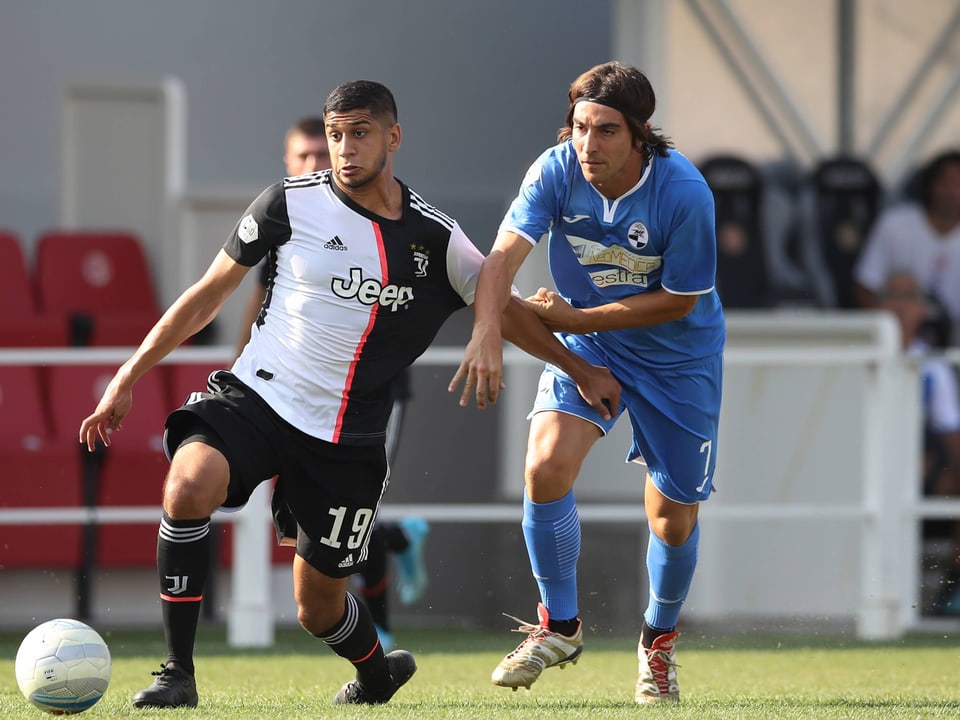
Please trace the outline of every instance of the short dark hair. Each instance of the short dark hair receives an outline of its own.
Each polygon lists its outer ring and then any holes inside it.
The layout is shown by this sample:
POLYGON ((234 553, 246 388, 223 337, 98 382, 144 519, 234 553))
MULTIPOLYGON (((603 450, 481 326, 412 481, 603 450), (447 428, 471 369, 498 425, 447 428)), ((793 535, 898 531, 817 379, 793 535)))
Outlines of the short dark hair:
POLYGON ((310 138, 325 137, 325 126, 323 118, 318 116, 309 116, 299 119, 287 132, 285 138, 288 140, 295 135, 302 135, 310 138))
POLYGON ((647 124, 655 109, 656 104, 655 93, 646 75, 637 68, 613 61, 597 65, 583 73, 571 84, 568 95, 570 104, 566 116, 565 126, 558 131, 558 141, 563 142, 572 136, 573 116, 576 104, 581 101, 592 101, 612 107, 622 113, 633 137, 635 146, 645 146, 650 151, 664 156, 672 145, 669 139, 647 124))
POLYGON ((366 109, 379 119, 385 120, 390 124, 396 123, 398 118, 396 102, 390 90, 382 84, 374 81, 360 80, 343 83, 333 90, 328 96, 323 106, 323 113, 324 117, 333 112, 347 112, 360 109, 366 109))
POLYGON ((925 208, 930 208, 932 201, 932 187, 940 178, 946 168, 952 165, 960 166, 960 149, 949 149, 938 154, 930 160, 920 169, 917 180, 918 199, 925 208))

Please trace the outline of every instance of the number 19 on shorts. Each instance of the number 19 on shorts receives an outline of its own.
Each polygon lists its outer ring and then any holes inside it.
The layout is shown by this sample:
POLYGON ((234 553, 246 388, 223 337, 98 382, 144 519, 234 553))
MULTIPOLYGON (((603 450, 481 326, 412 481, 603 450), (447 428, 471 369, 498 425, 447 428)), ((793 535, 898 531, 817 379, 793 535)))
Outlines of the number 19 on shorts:
POLYGON ((351 521, 346 518, 348 508, 344 506, 336 508, 330 508, 328 512, 334 518, 330 534, 319 539, 321 543, 332 548, 339 549, 346 543, 347 549, 353 550, 364 546, 371 527, 374 514, 373 510, 368 508, 357 508, 351 521))

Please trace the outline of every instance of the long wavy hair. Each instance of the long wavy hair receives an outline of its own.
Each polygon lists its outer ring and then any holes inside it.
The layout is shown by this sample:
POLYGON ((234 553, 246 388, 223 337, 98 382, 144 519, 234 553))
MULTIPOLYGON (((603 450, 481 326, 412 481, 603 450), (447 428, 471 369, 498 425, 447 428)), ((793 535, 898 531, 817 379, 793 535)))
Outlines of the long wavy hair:
POLYGON ((571 84, 568 95, 570 104, 566 116, 566 125, 558 130, 557 141, 562 142, 572 137, 573 115, 577 102, 587 100, 595 101, 621 111, 632 135, 636 149, 665 156, 672 143, 669 138, 661 134, 660 129, 651 127, 648 122, 655 109, 656 102, 654 90, 645 74, 635 67, 624 65, 615 60, 595 66, 582 74, 571 84))

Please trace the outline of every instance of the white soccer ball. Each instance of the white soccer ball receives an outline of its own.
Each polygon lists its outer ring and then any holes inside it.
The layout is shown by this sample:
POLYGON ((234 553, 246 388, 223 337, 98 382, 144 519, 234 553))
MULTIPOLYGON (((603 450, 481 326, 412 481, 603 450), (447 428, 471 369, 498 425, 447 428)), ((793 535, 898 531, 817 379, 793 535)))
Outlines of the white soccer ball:
POLYGON ((105 692, 110 681, 112 664, 108 647, 100 635, 85 623, 71 619, 56 619, 42 623, 29 632, 21 643, 16 656, 15 671, 20 690, 31 703, 41 709, 55 715, 80 713, 97 703, 105 692))

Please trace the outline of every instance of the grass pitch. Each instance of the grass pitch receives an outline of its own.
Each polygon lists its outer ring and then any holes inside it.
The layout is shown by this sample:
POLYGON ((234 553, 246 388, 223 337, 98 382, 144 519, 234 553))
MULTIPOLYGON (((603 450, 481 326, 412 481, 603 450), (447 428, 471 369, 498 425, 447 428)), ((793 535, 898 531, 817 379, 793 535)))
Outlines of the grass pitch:
MULTIPOLYGON (((493 666, 521 639, 519 634, 400 629, 396 634, 401 646, 415 653, 420 670, 388 705, 334 708, 330 701, 341 684, 353 676, 350 667, 318 641, 295 629, 278 630, 276 647, 263 651, 241 651, 227 647, 224 629, 204 628, 198 642, 198 681, 201 705, 195 710, 135 710, 130 704, 131 695, 149 683, 164 654, 160 631, 140 632, 98 629, 111 647, 114 674, 107 694, 83 718, 150 718, 206 720, 291 720, 328 718, 453 719, 511 720, 529 718, 557 719, 664 717, 703 720, 815 718, 819 720, 863 718, 883 720, 960 717, 960 635, 914 637, 896 643, 870 644, 839 638, 706 637, 687 632, 678 645, 679 676, 683 700, 678 707, 638 707, 631 701, 636 674, 635 639, 586 638, 584 655, 576 666, 547 670, 531 691, 497 688, 488 681, 493 666)), ((24 631, 0 633, 0 717, 4 720, 37 720, 47 715, 22 699, 14 675, 14 656, 24 631)))

